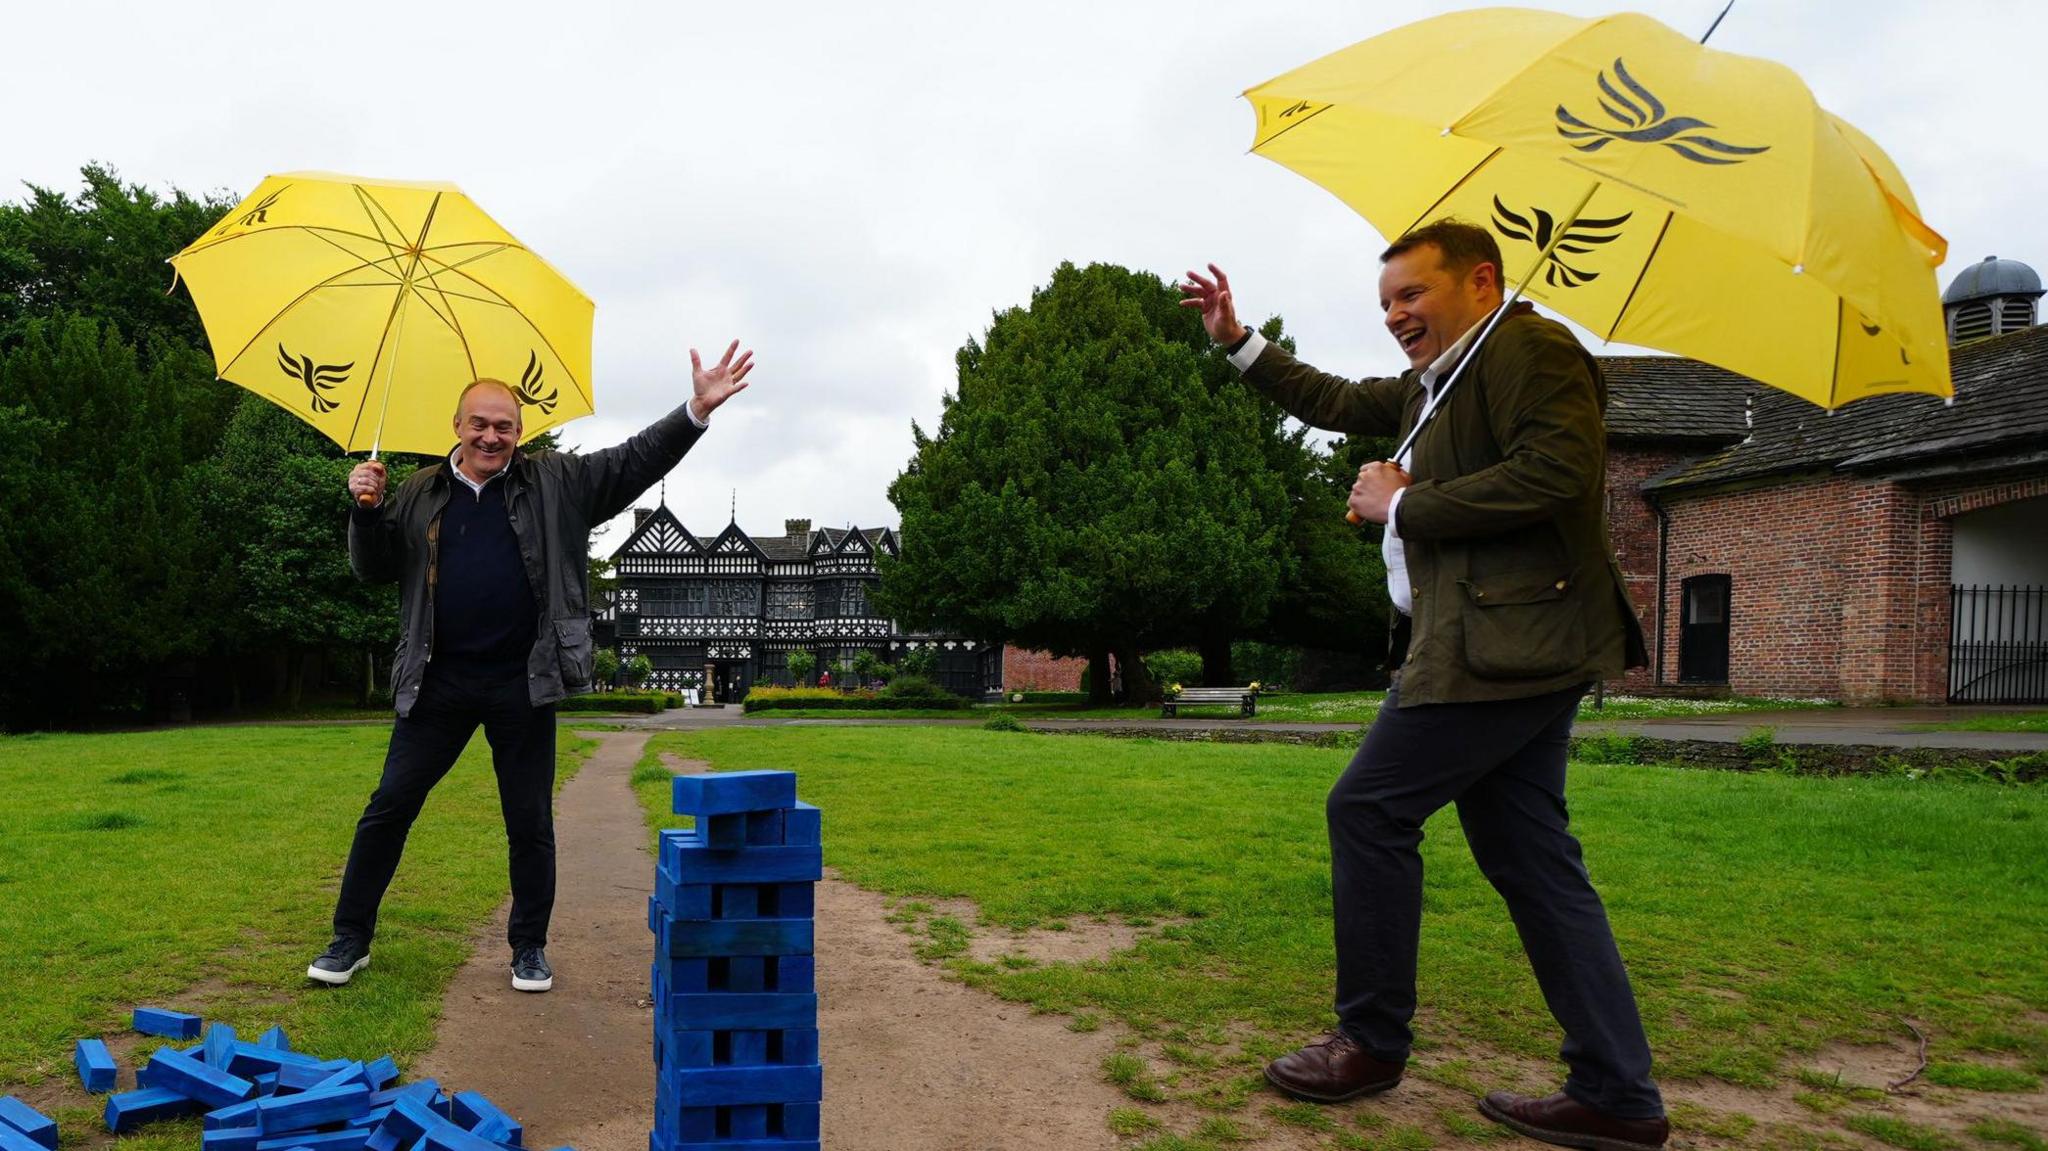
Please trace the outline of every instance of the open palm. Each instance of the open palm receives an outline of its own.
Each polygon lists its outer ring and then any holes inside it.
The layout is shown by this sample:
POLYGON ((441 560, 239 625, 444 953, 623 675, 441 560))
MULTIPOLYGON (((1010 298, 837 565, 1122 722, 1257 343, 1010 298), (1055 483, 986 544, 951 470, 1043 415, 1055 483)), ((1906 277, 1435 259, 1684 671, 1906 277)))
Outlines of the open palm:
POLYGON ((706 416, 733 396, 747 387, 746 378, 752 368, 751 349, 741 353, 738 340, 734 340, 717 363, 708 369, 703 365, 696 349, 690 350, 693 378, 694 397, 702 415, 706 416))

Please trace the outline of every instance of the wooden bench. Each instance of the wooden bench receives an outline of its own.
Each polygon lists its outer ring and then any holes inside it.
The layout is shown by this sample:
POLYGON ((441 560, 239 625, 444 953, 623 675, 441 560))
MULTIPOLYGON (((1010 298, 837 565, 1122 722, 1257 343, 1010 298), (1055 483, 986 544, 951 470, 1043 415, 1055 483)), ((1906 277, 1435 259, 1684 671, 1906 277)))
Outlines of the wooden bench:
POLYGON ((1178 706, 1237 706, 1242 717, 1255 716, 1257 693, 1249 687, 1225 687, 1221 688, 1195 687, 1182 689, 1178 694, 1167 697, 1162 703, 1162 718, 1176 717, 1178 706))

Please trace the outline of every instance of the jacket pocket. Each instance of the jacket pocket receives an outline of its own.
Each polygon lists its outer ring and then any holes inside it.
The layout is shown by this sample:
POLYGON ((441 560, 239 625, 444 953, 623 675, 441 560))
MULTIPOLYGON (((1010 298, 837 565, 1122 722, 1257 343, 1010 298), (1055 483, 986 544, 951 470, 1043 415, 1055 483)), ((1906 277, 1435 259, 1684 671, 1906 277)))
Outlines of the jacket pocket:
POLYGON ((1586 635, 1577 605, 1569 598, 1577 573, 1551 568, 1531 568, 1460 580, 1466 596, 1463 633, 1466 662, 1473 675, 1489 679, 1530 679, 1561 675, 1583 666, 1586 654, 1586 635))
POLYGON ((588 616, 555 620, 555 627, 559 648, 558 660, 566 686, 577 688, 587 687, 594 677, 594 651, 588 616))

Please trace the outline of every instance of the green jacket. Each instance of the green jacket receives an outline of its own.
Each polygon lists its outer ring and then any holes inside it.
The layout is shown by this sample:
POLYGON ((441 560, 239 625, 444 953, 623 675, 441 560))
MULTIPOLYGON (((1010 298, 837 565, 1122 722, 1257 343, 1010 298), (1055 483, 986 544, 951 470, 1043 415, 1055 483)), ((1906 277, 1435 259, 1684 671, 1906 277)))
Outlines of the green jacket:
MULTIPOLYGON (((1485 342, 1412 450, 1411 484, 1394 513, 1406 554, 1414 607, 1412 621, 1395 613, 1392 659, 1400 674, 1399 705, 1515 699, 1563 689, 1647 665, 1642 633, 1609 542, 1605 510, 1605 384, 1596 361, 1561 324, 1526 312, 1505 317, 1485 342)), ((1415 369, 1394 377, 1349 382, 1300 362, 1276 344, 1269 344, 1245 373, 1246 381, 1309 425, 1357 436, 1406 436, 1426 401, 1415 369)))

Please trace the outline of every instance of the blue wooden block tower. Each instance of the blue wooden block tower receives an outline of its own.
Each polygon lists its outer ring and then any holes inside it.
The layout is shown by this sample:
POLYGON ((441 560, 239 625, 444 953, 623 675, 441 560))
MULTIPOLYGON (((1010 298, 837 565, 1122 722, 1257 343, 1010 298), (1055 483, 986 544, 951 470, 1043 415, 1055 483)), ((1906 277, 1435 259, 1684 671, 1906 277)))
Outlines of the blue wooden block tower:
POLYGON ((652 978, 656 1104, 650 1151, 818 1151, 822 1072, 819 1057, 814 955, 814 885, 823 875, 819 809, 796 800, 794 772, 754 771, 676 777, 673 810, 695 818, 694 829, 661 833, 655 895, 650 899, 649 924, 657 942, 652 978))

